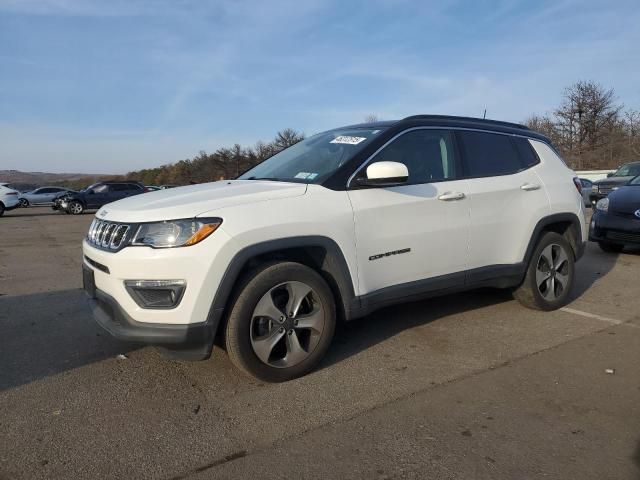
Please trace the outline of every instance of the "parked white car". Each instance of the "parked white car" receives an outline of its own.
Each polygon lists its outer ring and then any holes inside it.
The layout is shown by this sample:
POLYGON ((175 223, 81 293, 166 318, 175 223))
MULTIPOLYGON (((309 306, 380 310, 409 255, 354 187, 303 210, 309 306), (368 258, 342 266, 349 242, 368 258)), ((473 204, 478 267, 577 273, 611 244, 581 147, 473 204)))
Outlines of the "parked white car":
POLYGON ((9 188, 7 183, 0 183, 0 216, 2 216, 5 211, 11 210, 19 206, 19 191, 9 188))
POLYGON ((314 135, 264 161, 237 179, 153 192, 108 204, 98 211, 83 244, 83 278, 97 322, 118 338, 164 346, 173 355, 197 360, 210 356, 214 339, 221 338, 233 363, 242 370, 265 381, 284 381, 310 372, 324 356, 333 338, 336 321, 359 318, 383 306, 484 286, 514 289, 514 295, 524 306, 542 310, 556 309, 566 304, 574 281, 574 262, 582 256, 587 236, 580 182, 557 154, 547 138, 520 125, 494 121, 442 116, 414 116, 403 120, 349 126, 314 135))

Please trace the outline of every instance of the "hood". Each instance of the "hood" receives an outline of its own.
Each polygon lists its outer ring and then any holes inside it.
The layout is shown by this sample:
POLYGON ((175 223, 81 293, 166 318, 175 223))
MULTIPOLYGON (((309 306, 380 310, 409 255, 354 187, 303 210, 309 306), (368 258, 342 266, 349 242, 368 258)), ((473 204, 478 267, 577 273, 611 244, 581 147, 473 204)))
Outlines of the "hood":
POLYGON ((594 185, 601 186, 618 186, 623 185, 630 181, 635 176, 624 176, 622 177, 609 177, 593 182, 594 185))
POLYGON ((251 180, 231 180, 154 191, 137 195, 105 205, 95 214, 100 218, 114 221, 135 223, 195 217, 210 212, 214 215, 221 208, 303 195, 307 188, 306 184, 251 180))
POLYGON ((640 185, 622 186, 608 195, 609 201, 609 210, 613 212, 631 214, 640 209, 640 185))

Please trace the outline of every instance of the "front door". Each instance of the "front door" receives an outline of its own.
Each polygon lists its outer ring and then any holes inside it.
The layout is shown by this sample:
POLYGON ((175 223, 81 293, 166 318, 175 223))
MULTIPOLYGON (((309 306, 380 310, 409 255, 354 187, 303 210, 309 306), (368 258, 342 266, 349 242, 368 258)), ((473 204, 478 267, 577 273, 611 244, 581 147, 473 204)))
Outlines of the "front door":
MULTIPOLYGON (((466 195, 467 185, 466 180, 459 180, 460 166, 451 131, 442 129, 418 129, 408 130, 394 139, 375 155, 371 162, 390 161, 405 163, 409 172, 408 184, 386 188, 352 188, 347 192, 353 207, 358 258, 359 294, 364 295, 387 287, 410 283, 439 277, 463 283, 466 265, 469 219, 469 203, 466 195)), ((355 176, 364 176, 366 168, 362 168, 355 176)))

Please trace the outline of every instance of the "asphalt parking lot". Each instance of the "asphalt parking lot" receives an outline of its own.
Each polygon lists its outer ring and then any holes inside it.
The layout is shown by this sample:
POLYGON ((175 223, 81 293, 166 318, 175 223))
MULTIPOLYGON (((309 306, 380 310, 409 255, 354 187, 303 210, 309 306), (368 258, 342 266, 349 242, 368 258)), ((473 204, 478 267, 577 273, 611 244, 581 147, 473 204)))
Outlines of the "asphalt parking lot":
POLYGON ((388 309, 340 327, 330 353, 319 370, 306 377, 283 384, 264 384, 238 374, 220 349, 206 362, 189 363, 164 360, 155 349, 115 341, 92 321, 81 288, 81 242, 93 215, 75 217, 56 214, 43 207, 8 212, 0 221, 0 479, 65 478, 341 478, 523 479, 527 478, 640 479, 640 250, 607 255, 591 244, 577 268, 578 280, 572 304, 564 310, 548 313, 525 310, 505 292, 486 290, 450 296, 388 309))

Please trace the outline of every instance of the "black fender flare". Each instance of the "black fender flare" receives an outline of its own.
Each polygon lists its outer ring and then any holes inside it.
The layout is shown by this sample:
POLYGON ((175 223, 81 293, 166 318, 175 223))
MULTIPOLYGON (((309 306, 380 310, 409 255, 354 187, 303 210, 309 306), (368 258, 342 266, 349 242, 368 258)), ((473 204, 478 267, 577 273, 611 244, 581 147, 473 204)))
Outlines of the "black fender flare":
POLYGON ((554 224, 570 222, 576 233, 575 242, 572 246, 574 253, 575 260, 580 259, 584 253, 585 245, 582 239, 582 233, 581 224, 578 217, 575 213, 557 213, 544 217, 539 220, 534 229, 530 238, 524 257, 524 265, 528 266, 539 239, 543 231, 549 230, 547 227, 554 224))
POLYGON ((313 235, 311 236, 296 236, 270 240, 250 245, 237 252, 228 265, 214 296, 207 321, 211 324, 215 336, 228 304, 229 300, 244 268, 251 260, 262 255, 293 249, 316 248, 320 247, 326 253, 319 266, 321 273, 328 274, 335 283, 331 287, 338 290, 340 298, 335 300, 341 303, 337 306, 346 319, 350 319, 353 312, 359 304, 355 296, 353 280, 344 255, 338 244, 330 237, 313 235))

